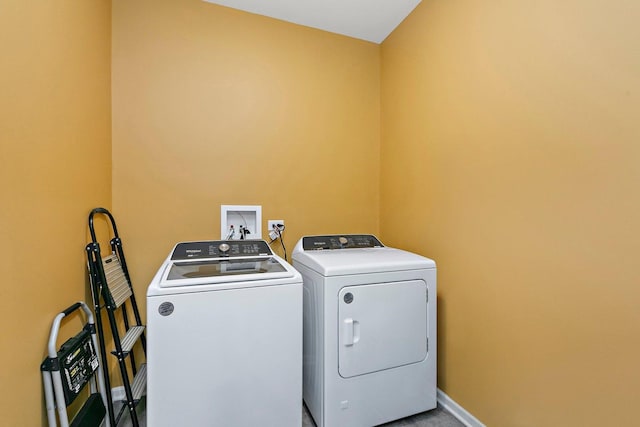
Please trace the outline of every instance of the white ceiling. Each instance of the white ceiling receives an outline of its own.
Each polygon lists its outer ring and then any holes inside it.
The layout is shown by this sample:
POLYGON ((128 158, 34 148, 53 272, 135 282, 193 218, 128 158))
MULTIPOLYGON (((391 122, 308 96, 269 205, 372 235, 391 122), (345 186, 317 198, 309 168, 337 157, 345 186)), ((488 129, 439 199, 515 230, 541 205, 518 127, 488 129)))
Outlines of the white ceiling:
POLYGON ((380 44, 413 10, 422 0, 203 0, 208 2, 261 15, 356 38, 380 44))

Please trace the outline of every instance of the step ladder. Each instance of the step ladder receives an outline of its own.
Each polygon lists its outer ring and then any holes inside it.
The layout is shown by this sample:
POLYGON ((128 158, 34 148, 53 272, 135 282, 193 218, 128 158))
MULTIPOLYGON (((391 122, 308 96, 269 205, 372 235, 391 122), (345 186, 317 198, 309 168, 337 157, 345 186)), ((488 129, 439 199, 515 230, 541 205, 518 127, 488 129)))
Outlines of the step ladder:
POLYGON ((71 427, 100 427, 107 416, 105 409, 106 401, 106 391, 102 374, 102 365, 97 353, 97 344, 94 320, 92 312, 84 302, 79 301, 61 312, 54 319, 48 343, 48 357, 41 363, 48 422, 49 427, 56 427, 59 423, 61 427, 70 427, 67 409, 77 398, 83 395, 86 384, 90 384, 89 395, 71 422, 71 427), (56 345, 62 320, 80 308, 84 311, 87 322, 78 334, 70 338, 57 350, 56 345), (56 419, 56 407, 58 414, 56 419))
MULTIPOLYGON (((116 417, 111 393, 107 393, 107 409, 112 427, 116 427, 124 413, 128 410, 132 426, 138 427, 139 423, 136 408, 146 390, 146 363, 136 364, 134 349, 140 345, 146 362, 146 351, 145 326, 142 324, 125 259, 121 240, 118 234, 115 221, 111 213, 103 208, 94 208, 89 215, 89 228, 92 240, 86 247, 92 294, 102 360, 106 360, 105 343, 112 337, 114 350, 110 353, 116 357, 125 394, 121 407, 116 417), (111 252, 108 256, 102 257, 94 226, 94 216, 99 214, 107 216, 114 236, 110 241, 111 252), (110 335, 106 334, 102 322, 102 311, 106 311, 109 322, 110 335)), ((110 379, 108 365, 105 361, 103 370, 105 387, 110 391, 110 379)))

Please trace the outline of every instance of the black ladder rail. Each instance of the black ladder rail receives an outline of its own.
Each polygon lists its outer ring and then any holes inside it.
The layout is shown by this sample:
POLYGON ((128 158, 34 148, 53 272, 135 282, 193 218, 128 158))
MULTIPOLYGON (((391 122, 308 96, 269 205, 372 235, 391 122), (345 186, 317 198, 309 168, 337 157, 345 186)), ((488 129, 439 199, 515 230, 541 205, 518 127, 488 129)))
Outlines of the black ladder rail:
MULTIPOLYGON (((117 359, 126 399, 117 416, 114 413, 112 396, 108 392, 108 408, 113 427, 117 425, 125 410, 128 410, 133 427, 138 427, 139 423, 137 418, 136 407, 146 387, 146 364, 137 367, 133 351, 134 345, 139 341, 146 359, 146 340, 142 323, 125 258, 121 240, 118 233, 114 218, 109 211, 103 208, 94 208, 89 215, 89 225, 92 241, 87 247, 87 254, 96 316, 99 320, 101 354, 106 353, 105 346, 104 330, 100 313, 103 308, 107 311, 113 342, 115 349, 111 352, 117 359), (100 246, 97 240, 93 219, 95 214, 103 214, 108 217, 114 236, 110 242, 112 254, 103 258, 100 253, 100 246), (121 314, 125 330, 122 338, 118 325, 118 320, 115 314, 118 310, 121 314), (135 320, 135 325, 131 325, 128 316, 128 305, 129 301, 135 320), (130 379, 126 361, 129 357, 132 378, 130 379), (113 295, 110 286, 111 280, 115 281, 113 295), (102 297, 103 304, 99 303, 102 297)), ((108 365, 104 371, 108 381, 108 365)))
POLYGON ((99 342, 99 349, 101 359, 105 365, 103 369, 103 381, 107 390, 106 395, 109 424, 111 427, 115 427, 115 416, 113 406, 113 399, 111 393, 111 386, 108 366, 106 361, 107 357, 104 335, 104 329, 102 321, 101 310, 100 297, 102 290, 102 284, 95 266, 96 265, 95 258, 99 259, 99 244, 92 242, 86 246, 86 250, 87 254, 92 296, 95 316, 95 323, 97 327, 99 342))

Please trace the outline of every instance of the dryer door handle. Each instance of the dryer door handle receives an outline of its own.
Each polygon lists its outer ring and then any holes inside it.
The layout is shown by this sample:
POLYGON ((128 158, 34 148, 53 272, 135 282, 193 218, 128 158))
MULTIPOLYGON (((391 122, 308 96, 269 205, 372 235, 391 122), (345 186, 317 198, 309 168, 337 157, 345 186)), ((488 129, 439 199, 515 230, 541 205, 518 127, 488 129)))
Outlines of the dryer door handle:
POLYGON ((358 321, 351 318, 347 318, 343 320, 343 344, 346 346, 352 346, 359 341, 360 337, 360 324, 358 321))

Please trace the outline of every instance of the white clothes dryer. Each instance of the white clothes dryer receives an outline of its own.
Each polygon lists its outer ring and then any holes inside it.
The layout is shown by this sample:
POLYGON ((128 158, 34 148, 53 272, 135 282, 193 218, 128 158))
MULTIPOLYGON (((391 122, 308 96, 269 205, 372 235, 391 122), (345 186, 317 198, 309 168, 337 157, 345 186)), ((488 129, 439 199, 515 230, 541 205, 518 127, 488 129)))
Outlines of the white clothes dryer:
POLYGON ((318 427, 367 427, 381 424, 436 408, 436 263, 432 260, 406 251, 386 247, 373 235, 304 236, 297 244, 292 255, 294 267, 302 274, 304 286, 303 306, 303 398, 318 427))
POLYGON ((196 426, 244 426, 298 427, 302 424, 301 401, 302 377, 302 280, 300 274, 284 260, 273 254, 266 242, 260 240, 181 242, 174 248, 153 279, 147 290, 147 425, 155 427, 196 426))

